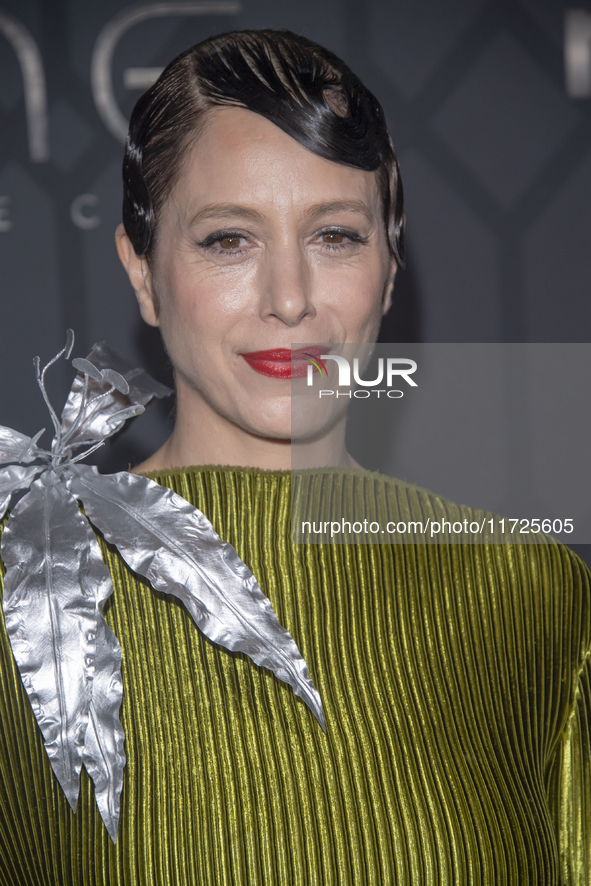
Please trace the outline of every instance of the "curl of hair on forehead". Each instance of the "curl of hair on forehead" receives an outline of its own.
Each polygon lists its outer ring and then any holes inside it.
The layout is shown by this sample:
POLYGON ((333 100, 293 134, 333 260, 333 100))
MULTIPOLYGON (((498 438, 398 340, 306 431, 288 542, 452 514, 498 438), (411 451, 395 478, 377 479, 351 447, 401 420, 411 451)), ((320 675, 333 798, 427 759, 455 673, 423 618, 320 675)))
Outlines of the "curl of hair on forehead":
POLYGON ((323 158, 368 171, 377 171, 389 249, 400 267, 404 267, 404 234, 403 191, 398 164, 380 103, 338 56, 307 39, 287 31, 260 30, 231 32, 212 37, 183 52, 167 66, 154 85, 137 101, 131 117, 123 166, 124 193, 122 222, 137 254, 150 257, 156 243, 159 213, 179 176, 187 153, 202 129, 208 110, 222 106, 243 107, 266 118, 307 149, 323 158))

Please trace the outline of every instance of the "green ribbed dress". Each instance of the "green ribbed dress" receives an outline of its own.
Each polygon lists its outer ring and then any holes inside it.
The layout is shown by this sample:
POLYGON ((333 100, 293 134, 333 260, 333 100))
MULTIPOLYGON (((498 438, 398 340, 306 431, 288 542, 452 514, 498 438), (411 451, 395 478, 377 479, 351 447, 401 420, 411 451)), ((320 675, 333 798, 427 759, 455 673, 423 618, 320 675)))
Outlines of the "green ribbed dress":
MULTIPOLYGON (((152 589, 128 570, 116 552, 101 541, 116 587, 105 614, 123 649, 123 714, 127 759, 117 846, 112 845, 100 818, 89 779, 83 771, 79 810, 73 815, 52 772, 2 624, 0 640, 0 884, 12 886, 67 884, 146 886, 356 884, 531 886, 535 884, 591 884, 591 636, 589 571, 573 553, 560 545, 292 545, 290 541, 290 474, 237 469, 196 469, 157 477, 201 509, 251 569, 302 652, 324 703, 327 734, 291 689, 245 657, 214 646, 201 635, 180 603, 152 589)), ((411 496, 424 507, 455 508, 433 496, 373 473, 327 470, 322 486, 362 497, 386 519, 411 496)))

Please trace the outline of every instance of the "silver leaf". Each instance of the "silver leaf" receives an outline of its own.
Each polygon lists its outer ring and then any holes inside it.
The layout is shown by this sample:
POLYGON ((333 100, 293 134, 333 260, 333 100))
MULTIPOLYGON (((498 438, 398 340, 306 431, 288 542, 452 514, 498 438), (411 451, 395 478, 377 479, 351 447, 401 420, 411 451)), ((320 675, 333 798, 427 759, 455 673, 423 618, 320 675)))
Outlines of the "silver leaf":
POLYGON ((85 520, 89 545, 94 554, 86 580, 85 593, 95 593, 97 612, 96 652, 94 663, 94 678, 92 682, 92 694, 83 753, 83 762, 94 783, 96 800, 101 816, 114 843, 116 842, 120 808, 120 797, 123 785, 123 773, 125 765, 124 734, 119 718, 123 690, 121 672, 122 653, 118 640, 105 622, 102 613, 105 600, 114 592, 108 570, 103 561, 93 532, 85 520))
POLYGON ((27 463, 34 461, 36 456, 32 451, 25 458, 21 457, 26 451, 32 441, 30 437, 7 427, 0 426, 0 464, 4 464, 21 461, 27 463))
POLYGON ((89 360, 82 358, 74 358, 71 362, 73 367, 79 372, 88 376, 99 382, 103 380, 101 370, 97 369, 89 360))
POLYGON ((11 465, 0 469, 0 520, 4 515, 10 502, 11 497, 14 492, 19 490, 28 488, 33 481, 37 473, 44 468, 38 466, 32 467, 23 467, 19 465, 11 465))
POLYGON ((97 635, 97 650, 88 725, 86 733, 83 757, 85 767, 94 782, 96 802, 108 832, 115 844, 116 842, 120 808, 120 797, 123 785, 123 773, 126 760, 124 750, 124 733, 119 718, 119 712, 123 691, 120 667, 121 650, 117 639, 104 620, 100 617, 97 635))
POLYGON ((110 582, 110 576, 102 561, 96 538, 89 548, 89 527, 60 475, 48 470, 39 477, 11 513, 2 538, 2 557, 7 568, 3 606, 7 630, 15 658, 34 713, 45 740, 45 747, 54 772, 72 808, 76 809, 79 790, 79 778, 89 710, 96 649, 97 607, 92 578, 110 582))
POLYGON ((66 344, 64 350, 64 355, 66 360, 69 360, 74 345, 75 337, 73 329, 67 329, 66 334, 66 344))
POLYGON ((103 378, 109 382, 114 388, 125 395, 129 394, 130 389, 127 381, 121 374, 110 368, 106 368, 101 370, 103 378))
MULTIPOLYGON (((156 381, 142 370, 134 369, 110 350, 105 343, 101 342, 94 345, 86 359, 98 370, 111 369, 123 377, 129 386, 129 393, 125 394, 117 390, 107 393, 111 384, 104 376, 101 381, 88 377, 87 399, 91 402, 85 411, 85 419, 68 440, 69 445, 83 440, 91 442, 98 441, 115 433, 126 421, 125 415, 114 418, 115 414, 133 405, 145 406, 154 397, 162 398, 172 393, 170 389, 156 381)), ((77 375, 75 379, 61 416, 62 438, 71 433, 79 413, 83 395, 85 380, 83 375, 77 375)))
POLYGON ((102 369, 108 368, 116 371, 126 379, 130 387, 129 399, 131 403, 145 405, 154 397, 161 398, 168 396, 173 393, 171 389, 153 379, 150 375, 140 368, 135 368, 109 348, 105 342, 100 342, 95 344, 87 357, 97 368, 102 369))
POLYGON ((85 465, 74 465, 66 469, 69 490, 83 502, 86 514, 110 542, 115 544, 130 567, 148 579, 154 588, 177 596, 183 602, 198 626, 209 639, 231 650, 245 653, 257 664, 268 668, 306 702, 320 723, 325 728, 320 698, 310 679, 306 664, 290 634, 279 624, 270 602, 262 593, 253 575, 230 545, 222 541, 204 515, 176 493, 144 477, 125 472, 101 476, 96 469, 85 465))
POLYGON ((144 407, 139 405, 135 405, 127 408, 118 413, 116 413, 108 419, 109 424, 116 422, 125 421, 129 418, 134 417, 144 412, 144 407))

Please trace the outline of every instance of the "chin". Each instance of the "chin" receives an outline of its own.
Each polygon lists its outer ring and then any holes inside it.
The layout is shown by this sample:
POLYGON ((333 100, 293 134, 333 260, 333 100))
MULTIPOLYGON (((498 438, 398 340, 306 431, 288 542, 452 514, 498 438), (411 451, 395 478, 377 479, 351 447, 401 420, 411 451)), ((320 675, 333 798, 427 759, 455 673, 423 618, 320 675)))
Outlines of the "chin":
POLYGON ((276 423, 270 422, 258 422, 255 424, 251 422, 242 426, 244 429, 254 436, 264 439, 273 440, 280 442, 290 443, 291 437, 291 418, 286 422, 276 423))
POLYGON ((270 403, 267 397, 262 398, 251 398, 248 403, 248 413, 242 415, 241 425, 257 436, 281 440, 289 440, 291 436, 291 426, 292 418, 290 397, 278 399, 274 398, 270 403))

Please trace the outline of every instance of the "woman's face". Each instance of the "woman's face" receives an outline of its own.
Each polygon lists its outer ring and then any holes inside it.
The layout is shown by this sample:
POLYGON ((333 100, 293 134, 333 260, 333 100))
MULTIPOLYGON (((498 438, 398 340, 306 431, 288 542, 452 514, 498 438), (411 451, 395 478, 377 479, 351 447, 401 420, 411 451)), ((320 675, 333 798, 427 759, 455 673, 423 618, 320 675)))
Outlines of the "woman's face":
POLYGON ((180 403, 195 402, 250 434, 283 440, 290 437, 290 370, 295 364, 284 361, 292 343, 319 344, 375 341, 382 315, 388 309, 395 265, 388 251, 376 174, 328 161, 310 152, 263 117, 241 108, 221 108, 209 112, 204 130, 184 161, 182 172, 161 213, 152 270, 138 294, 144 320, 160 327, 175 373, 180 403), (279 353, 250 357, 268 351, 279 353))

